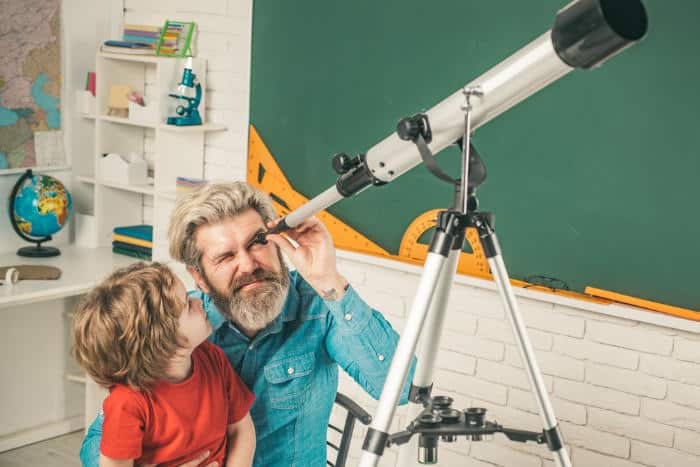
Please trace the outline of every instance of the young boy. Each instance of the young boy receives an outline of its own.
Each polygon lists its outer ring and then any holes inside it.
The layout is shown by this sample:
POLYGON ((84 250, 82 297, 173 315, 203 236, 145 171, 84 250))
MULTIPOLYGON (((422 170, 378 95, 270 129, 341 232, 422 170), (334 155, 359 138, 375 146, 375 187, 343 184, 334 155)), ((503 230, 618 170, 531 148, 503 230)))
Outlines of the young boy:
POLYGON ((116 271, 88 294, 78 307, 73 324, 74 355, 78 362, 97 383, 110 389, 110 393, 103 403, 104 421, 99 464, 103 467, 155 464, 159 466, 176 466, 197 458, 204 452, 210 453, 200 465, 251 466, 255 447, 255 431, 249 411, 255 397, 234 372, 223 351, 206 340, 212 331, 200 300, 188 297, 184 285, 165 265, 137 263, 116 271))

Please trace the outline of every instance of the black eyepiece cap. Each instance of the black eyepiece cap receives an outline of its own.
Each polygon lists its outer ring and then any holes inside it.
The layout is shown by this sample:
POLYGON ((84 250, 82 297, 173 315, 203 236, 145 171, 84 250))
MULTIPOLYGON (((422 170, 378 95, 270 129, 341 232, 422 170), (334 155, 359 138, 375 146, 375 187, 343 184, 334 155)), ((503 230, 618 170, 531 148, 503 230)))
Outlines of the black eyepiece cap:
POLYGON ((645 35, 648 25, 646 10, 640 0, 577 0, 562 8, 557 14, 551 33, 552 44, 559 58, 571 67, 584 69, 596 67, 622 50, 638 41, 645 35))

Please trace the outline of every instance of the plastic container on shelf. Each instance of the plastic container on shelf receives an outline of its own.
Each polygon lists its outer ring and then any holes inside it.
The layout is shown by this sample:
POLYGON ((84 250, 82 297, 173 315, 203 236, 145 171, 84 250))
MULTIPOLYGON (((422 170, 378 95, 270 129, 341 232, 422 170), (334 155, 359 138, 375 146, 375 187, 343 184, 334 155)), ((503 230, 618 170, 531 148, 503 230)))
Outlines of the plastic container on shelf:
POLYGON ((129 120, 136 122, 143 123, 152 124, 156 123, 157 117, 157 111, 155 105, 151 105, 146 102, 146 105, 141 105, 135 102, 129 101, 128 104, 128 116, 129 120))

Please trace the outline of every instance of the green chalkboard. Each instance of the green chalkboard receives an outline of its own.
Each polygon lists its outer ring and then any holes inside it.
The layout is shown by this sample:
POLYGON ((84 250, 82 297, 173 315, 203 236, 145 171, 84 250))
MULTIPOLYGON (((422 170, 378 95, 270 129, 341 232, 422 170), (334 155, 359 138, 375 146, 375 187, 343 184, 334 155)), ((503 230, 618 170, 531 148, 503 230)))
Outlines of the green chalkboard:
MULTIPOLYGON (((563 279, 571 289, 581 291, 587 285, 700 311, 700 217, 696 206, 700 195, 700 90, 698 86, 700 38, 697 33, 700 2, 646 0, 650 31, 642 41, 595 70, 575 71, 478 129, 473 137, 490 175, 479 191, 480 207, 496 214, 496 226, 506 265, 513 278, 541 275, 563 279)), ((556 11, 569 2, 552 0, 525 2, 519 0, 447 1, 310 0, 299 2, 265 0, 254 2, 250 119, 295 189, 310 199, 336 182, 330 159, 335 152, 364 153, 393 131, 399 118, 426 110, 551 28, 556 11)), ((394 254, 407 226, 421 212, 450 205, 452 189, 419 166, 389 185, 370 189, 329 209, 335 215, 394 254)), ((450 148, 438 156, 439 163, 457 175, 459 153, 450 148)))

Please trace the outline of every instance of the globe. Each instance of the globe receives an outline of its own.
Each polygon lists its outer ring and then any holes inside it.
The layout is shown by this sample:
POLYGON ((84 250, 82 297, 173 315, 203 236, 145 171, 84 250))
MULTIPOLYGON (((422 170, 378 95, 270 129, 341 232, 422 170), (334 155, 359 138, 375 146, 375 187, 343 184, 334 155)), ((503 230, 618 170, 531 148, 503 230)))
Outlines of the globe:
POLYGON ((17 253, 22 256, 43 257, 55 256, 61 254, 57 248, 41 246, 42 243, 51 240, 51 236, 60 231, 67 223, 72 211, 72 201, 70 193, 58 179, 47 175, 33 174, 31 170, 27 170, 16 183, 10 195, 10 219, 15 232, 23 239, 36 244, 36 246, 20 248, 17 253))

